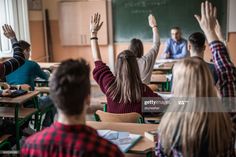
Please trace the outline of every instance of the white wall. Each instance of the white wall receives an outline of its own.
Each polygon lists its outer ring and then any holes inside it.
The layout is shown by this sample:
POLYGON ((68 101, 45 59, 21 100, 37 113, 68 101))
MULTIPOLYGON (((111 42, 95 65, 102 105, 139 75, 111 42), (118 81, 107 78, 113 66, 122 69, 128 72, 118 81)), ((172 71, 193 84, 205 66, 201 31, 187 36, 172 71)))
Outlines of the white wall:
POLYGON ((235 21, 236 17, 236 0, 229 0, 229 32, 236 32, 236 19, 235 21))

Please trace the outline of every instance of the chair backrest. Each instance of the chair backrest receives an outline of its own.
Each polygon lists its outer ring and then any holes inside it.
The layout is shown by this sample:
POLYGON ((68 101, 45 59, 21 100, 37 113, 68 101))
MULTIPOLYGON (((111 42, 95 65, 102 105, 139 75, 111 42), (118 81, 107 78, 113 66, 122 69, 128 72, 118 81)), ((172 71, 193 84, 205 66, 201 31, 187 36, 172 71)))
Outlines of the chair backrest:
POLYGON ((144 123, 143 117, 138 113, 135 112, 127 113, 118 114, 106 112, 99 110, 97 110, 95 114, 95 118, 97 121, 108 122, 116 122, 133 123, 144 123))

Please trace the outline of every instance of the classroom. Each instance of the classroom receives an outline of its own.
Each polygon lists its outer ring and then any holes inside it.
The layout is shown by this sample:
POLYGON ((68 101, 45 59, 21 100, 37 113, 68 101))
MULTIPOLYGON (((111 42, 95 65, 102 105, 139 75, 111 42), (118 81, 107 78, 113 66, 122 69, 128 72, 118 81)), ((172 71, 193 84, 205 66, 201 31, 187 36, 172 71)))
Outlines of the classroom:
POLYGON ((142 157, 211 157, 215 156, 236 157, 236 135, 235 131, 236 89, 236 19, 236 0, 0 0, 0 156, 45 157, 75 157, 79 156, 88 157, 142 157))

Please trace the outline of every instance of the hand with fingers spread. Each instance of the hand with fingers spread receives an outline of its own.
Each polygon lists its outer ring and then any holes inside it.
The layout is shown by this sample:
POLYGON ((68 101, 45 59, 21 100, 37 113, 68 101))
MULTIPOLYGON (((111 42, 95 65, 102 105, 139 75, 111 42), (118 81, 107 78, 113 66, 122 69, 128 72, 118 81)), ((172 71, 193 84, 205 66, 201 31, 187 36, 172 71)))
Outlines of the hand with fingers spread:
POLYGON ((155 18, 151 13, 148 18, 150 27, 155 28, 153 27, 157 27, 157 23, 155 18))
POLYGON ((4 34, 8 39, 12 39, 16 37, 15 33, 10 25, 4 24, 6 25, 2 26, 3 32, 4 30, 4 34))
POLYGON ((90 30, 92 35, 97 35, 98 30, 99 31, 103 24, 103 22, 100 22, 101 15, 97 13, 95 15, 91 17, 90 24, 90 30))
POLYGON ((208 42, 211 42, 215 40, 218 40, 218 38, 215 31, 216 23, 216 8, 212 6, 212 4, 210 2, 206 1, 206 2, 201 3, 201 16, 197 15, 195 15, 195 17, 197 20, 201 28, 205 34, 208 40, 208 42))

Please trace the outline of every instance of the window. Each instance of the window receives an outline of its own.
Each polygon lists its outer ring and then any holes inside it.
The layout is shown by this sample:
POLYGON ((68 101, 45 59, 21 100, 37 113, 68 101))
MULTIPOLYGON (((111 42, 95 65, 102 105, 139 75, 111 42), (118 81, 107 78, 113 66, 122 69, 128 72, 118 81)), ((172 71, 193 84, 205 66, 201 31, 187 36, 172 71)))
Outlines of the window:
MULTIPOLYGON (((1 26, 7 23, 8 24, 9 24, 12 26, 16 33, 17 38, 20 39, 28 41, 30 41, 29 34, 28 12, 27 5, 27 0, 0 0, 0 26, 1 26)), ((13 54, 10 41, 3 35, 3 31, 1 29, 0 38, 0 58, 7 57, 11 57, 13 54)))

